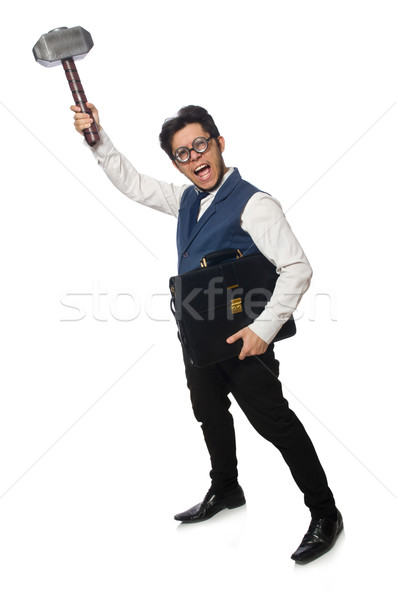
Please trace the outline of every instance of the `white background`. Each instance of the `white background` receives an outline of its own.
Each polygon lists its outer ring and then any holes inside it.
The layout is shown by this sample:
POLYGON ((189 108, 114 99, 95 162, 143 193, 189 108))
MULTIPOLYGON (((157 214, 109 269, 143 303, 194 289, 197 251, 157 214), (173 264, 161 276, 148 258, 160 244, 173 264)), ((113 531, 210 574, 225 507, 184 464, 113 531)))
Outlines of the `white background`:
POLYGON ((397 484, 395 464, 395 237, 397 88, 394 2, 383 1, 288 1, 248 0, 84 3, 54 8, 54 2, 26 3, 9 3, 2 30, 0 250, 1 254, 0 583, 1 599, 86 600, 169 597, 180 600, 212 597, 262 599, 360 597, 366 593, 388 598, 394 586, 397 484), (208 488, 209 463, 199 427, 191 412, 175 329, 168 308, 168 277, 176 273, 175 219, 139 207, 115 191, 73 129, 70 92, 62 68, 46 69, 35 63, 31 49, 41 35, 54 27, 81 25, 90 31, 96 45, 78 67, 88 98, 97 103, 104 128, 140 171, 174 183, 183 183, 156 141, 163 120, 190 102, 208 107, 226 140, 225 163, 238 167, 245 178, 278 198, 313 267, 313 283, 297 312, 299 335, 277 346, 285 395, 306 426, 316 446, 345 521, 345 531, 333 552, 303 568, 289 559, 307 529, 310 516, 279 454, 256 434, 233 402, 241 479, 248 505, 196 526, 178 526, 172 515, 200 501, 208 488))

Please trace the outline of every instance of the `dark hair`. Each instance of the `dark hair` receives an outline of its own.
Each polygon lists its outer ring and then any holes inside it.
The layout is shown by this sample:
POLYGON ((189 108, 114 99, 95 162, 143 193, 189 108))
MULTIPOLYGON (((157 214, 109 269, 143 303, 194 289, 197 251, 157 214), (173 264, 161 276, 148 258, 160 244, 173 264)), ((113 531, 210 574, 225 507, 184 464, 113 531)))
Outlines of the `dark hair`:
POLYGON ((172 151, 172 141, 175 133, 189 124, 196 123, 201 124, 203 130, 216 139, 220 136, 218 129, 212 117, 207 111, 207 110, 199 106, 191 105, 181 108, 175 116, 164 121, 159 137, 161 147, 173 161, 174 157, 172 151))

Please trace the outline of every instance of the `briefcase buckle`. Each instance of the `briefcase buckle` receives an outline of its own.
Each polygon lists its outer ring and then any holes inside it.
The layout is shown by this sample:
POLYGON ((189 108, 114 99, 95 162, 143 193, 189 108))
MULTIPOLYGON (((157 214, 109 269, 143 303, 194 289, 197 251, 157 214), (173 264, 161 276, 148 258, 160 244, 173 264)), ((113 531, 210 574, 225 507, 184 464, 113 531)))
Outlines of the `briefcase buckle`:
POLYGON ((235 298, 230 300, 230 306, 231 314, 237 314, 243 312, 242 301, 242 299, 240 298, 235 298))

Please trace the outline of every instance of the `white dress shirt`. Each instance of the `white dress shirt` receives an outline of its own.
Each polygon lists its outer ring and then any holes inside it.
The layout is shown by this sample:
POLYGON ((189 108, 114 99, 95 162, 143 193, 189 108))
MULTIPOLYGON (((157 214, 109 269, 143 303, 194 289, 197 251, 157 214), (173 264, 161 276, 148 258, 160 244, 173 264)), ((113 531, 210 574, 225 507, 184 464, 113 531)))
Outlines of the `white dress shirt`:
MULTIPOLYGON (((288 224, 279 202, 274 198, 262 192, 257 192, 248 201, 241 215, 241 228, 249 234, 260 251, 275 266, 279 276, 273 293, 265 309, 250 326, 251 330, 267 343, 272 341, 283 324, 297 307, 303 295, 309 286, 312 274, 312 269, 301 247, 288 224)), ((146 206, 177 217, 183 192, 191 183, 181 186, 175 186, 138 173, 128 160, 115 148, 105 131, 101 128, 101 140, 91 149, 98 163, 115 186, 129 198, 146 206)), ((219 187, 202 200, 198 218, 207 210, 214 198, 217 191, 232 172, 232 167, 226 173, 219 187)))

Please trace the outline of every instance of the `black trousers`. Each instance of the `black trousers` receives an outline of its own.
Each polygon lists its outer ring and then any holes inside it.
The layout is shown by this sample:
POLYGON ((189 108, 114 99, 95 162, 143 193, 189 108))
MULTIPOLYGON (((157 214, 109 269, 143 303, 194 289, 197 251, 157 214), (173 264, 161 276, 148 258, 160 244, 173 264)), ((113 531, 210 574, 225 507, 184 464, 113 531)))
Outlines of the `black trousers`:
POLYGON ((333 515, 335 511, 335 503, 324 472, 312 443, 301 422, 290 408, 287 401, 283 396, 281 384, 278 378, 279 372, 279 362, 275 359, 273 344, 270 344, 265 354, 258 357, 248 357, 242 361, 236 357, 209 367, 202 368, 192 367, 185 356, 186 377, 195 418, 200 422, 211 461, 211 478, 213 491, 218 493, 233 488, 237 482, 237 468, 236 445, 233 418, 229 410, 231 404, 227 394, 232 394, 255 429, 279 450, 288 466, 295 481, 304 496, 304 501, 310 510, 313 518, 333 515))

